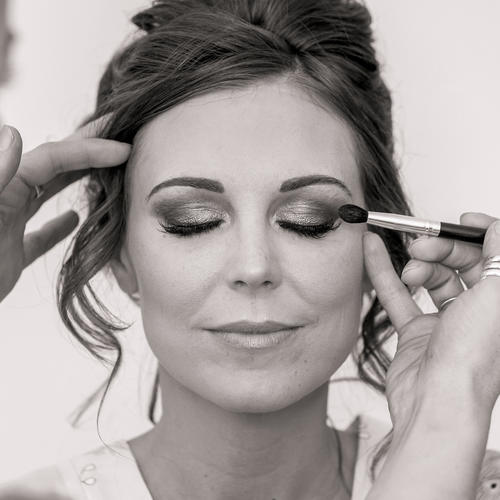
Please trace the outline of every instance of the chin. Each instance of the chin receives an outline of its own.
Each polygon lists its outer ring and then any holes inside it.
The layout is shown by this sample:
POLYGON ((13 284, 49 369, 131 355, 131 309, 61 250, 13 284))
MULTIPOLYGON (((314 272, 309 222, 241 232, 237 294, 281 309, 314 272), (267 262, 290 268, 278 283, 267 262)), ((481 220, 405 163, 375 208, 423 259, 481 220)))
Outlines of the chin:
POLYGON ((277 380, 272 384, 268 383, 242 382, 236 379, 217 387, 212 387, 209 394, 205 394, 204 398, 212 400, 211 402, 224 409, 236 413, 268 413, 282 410, 297 403, 312 393, 318 388, 318 384, 313 384, 309 381, 301 380, 297 377, 291 377, 290 379, 281 383, 277 380))

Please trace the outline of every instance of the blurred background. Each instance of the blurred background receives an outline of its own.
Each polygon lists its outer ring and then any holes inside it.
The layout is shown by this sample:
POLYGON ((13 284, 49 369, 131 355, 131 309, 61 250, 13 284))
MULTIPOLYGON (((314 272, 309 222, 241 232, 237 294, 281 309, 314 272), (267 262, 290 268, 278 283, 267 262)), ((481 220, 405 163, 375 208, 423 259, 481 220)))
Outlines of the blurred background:
MULTIPOLYGON (((373 15, 378 49, 386 80, 393 93, 396 142, 405 185, 416 215, 455 222, 463 211, 481 211, 500 217, 500 147, 498 119, 500 115, 500 31, 498 27, 500 4, 497 0, 440 0, 365 0, 373 15)), ((98 279, 98 287, 112 311, 133 325, 123 335, 125 357, 122 371, 111 387, 101 414, 99 433, 96 427, 97 405, 93 405, 76 430, 68 422, 76 407, 104 381, 110 370, 92 358, 63 327, 58 316, 55 299, 55 280, 68 240, 26 269, 13 292, 0 306, 0 482, 81 451, 101 445, 100 436, 108 445, 115 439, 132 437, 148 428, 147 409, 155 362, 145 341, 137 311, 110 280, 98 279)), ((69 134, 93 108, 97 83, 108 59, 134 32, 128 18, 149 2, 134 0, 49 0, 44 2, 10 0, 7 11, 8 24, 14 35, 10 53, 9 81, 0 88, 0 121, 16 126, 23 136, 25 152, 46 140, 57 140, 69 134)), ((337 427, 344 428, 360 412, 390 421, 384 399, 359 382, 341 382, 331 385, 328 413, 337 427)), ((45 205, 29 223, 28 230, 69 208, 80 208, 78 186, 73 186, 45 205)), ((500 417, 497 406, 493 415, 488 447, 500 450, 500 417)), ((347 362, 334 378, 355 376, 352 365, 347 362)), ((422 306, 430 310, 429 301, 422 297, 422 306)))

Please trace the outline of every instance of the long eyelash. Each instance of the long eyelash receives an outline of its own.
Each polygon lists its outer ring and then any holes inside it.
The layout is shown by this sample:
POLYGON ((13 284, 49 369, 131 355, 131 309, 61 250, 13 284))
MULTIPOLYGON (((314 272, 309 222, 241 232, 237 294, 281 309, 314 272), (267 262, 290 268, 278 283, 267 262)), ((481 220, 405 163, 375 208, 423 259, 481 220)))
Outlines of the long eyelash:
POLYGON ((177 235, 183 237, 188 237, 192 235, 201 233, 213 229, 218 226, 224 221, 221 220, 216 220, 204 224, 188 225, 169 225, 159 222, 161 227, 161 231, 171 234, 177 235))
MULTIPOLYGON (((301 225, 295 224, 285 221, 279 221, 278 223, 280 227, 288 231, 294 232, 300 236, 318 239, 323 238, 330 231, 336 230, 340 223, 331 223, 333 222, 315 225, 301 225)), ((187 237, 209 231, 217 227, 221 224, 222 220, 215 220, 205 224, 187 225, 169 225, 159 222, 161 227, 161 231, 181 237, 187 237)))
POLYGON ((278 223, 280 227, 287 230, 292 231, 298 234, 299 236, 308 237, 319 239, 325 237, 329 231, 334 231, 340 224, 340 222, 336 224, 331 222, 315 225, 301 225, 295 224, 285 221, 279 221, 278 223))

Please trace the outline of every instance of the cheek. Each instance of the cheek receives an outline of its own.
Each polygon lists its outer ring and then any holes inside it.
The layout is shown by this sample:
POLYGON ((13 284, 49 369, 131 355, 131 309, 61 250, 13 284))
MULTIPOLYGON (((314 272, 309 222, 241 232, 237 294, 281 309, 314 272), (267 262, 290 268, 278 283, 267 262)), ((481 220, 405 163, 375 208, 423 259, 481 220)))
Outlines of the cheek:
POLYGON ((323 243, 306 257, 303 251, 294 257, 293 271, 297 285, 297 289, 302 291, 305 300, 316 308, 319 317, 323 319, 337 315, 346 309, 357 309, 361 301, 362 293, 363 273, 364 275, 361 231, 351 228, 344 227, 331 241, 323 243))
POLYGON ((322 241, 298 240, 296 244, 284 244, 280 249, 279 265, 283 280, 274 297, 283 307, 283 312, 293 316, 294 310, 286 311, 287 306, 299 308, 315 321, 291 350, 279 350, 267 356, 239 356, 197 341, 190 330, 192 318, 209 304, 232 296, 224 293, 226 285, 222 282, 227 256, 207 245, 187 245, 185 241, 148 235, 135 235, 133 246, 133 259, 141 294, 142 319, 148 343, 165 370, 179 382, 195 392, 225 408, 241 411, 270 411, 282 408, 298 400, 327 381, 347 357, 357 337, 361 304, 363 268, 361 233, 352 228, 346 228, 322 241))
MULTIPOLYGON (((158 238, 155 234, 154 244, 140 243, 136 245, 135 260, 135 268, 141 294, 141 308, 146 331, 158 331, 159 326, 164 330, 171 329, 180 330, 188 328, 193 315, 208 292, 214 267, 207 257, 203 259, 203 252, 192 252, 186 251, 186 245, 181 242, 165 242, 163 237, 158 238)), ((145 238, 137 241, 147 241, 145 238)))
POLYGON ((297 259, 294 268, 295 279, 297 280, 297 290, 301 290, 302 298, 310 307, 317 319, 316 327, 310 331, 308 338, 307 357, 313 360, 318 374, 332 374, 343 362, 353 347, 358 336, 362 303, 364 270, 362 246, 362 233, 356 228, 346 228, 319 251, 312 253, 309 259, 297 259))
MULTIPOLYGON (((178 331, 189 329, 192 319, 210 297, 218 295, 219 277, 225 267, 224 252, 216 252, 208 245, 187 245, 185 241, 169 238, 168 245, 163 236, 139 233, 134 237, 133 250, 133 259, 141 294, 142 310, 146 331, 174 329, 178 331)), ((361 232, 353 227, 344 227, 325 241, 303 241, 298 244, 281 248, 280 264, 283 282, 278 294, 291 295, 307 308, 323 332, 335 330, 339 333, 336 340, 347 336, 346 327, 357 329, 361 304, 363 272, 363 262, 361 232)))

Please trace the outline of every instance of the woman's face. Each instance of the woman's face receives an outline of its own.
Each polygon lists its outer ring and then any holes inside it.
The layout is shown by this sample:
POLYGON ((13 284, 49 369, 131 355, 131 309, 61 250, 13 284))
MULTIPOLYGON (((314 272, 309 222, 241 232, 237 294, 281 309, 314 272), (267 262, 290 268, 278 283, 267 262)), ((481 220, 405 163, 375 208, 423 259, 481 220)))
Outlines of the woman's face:
POLYGON ((114 270, 123 289, 139 292, 145 335, 163 370, 178 383, 204 398, 230 411, 261 412, 278 410, 296 402, 326 382, 347 357, 357 338, 363 288, 362 225, 348 225, 337 219, 336 209, 344 203, 364 203, 353 143, 348 128, 330 112, 313 103, 302 91, 286 81, 276 81, 234 91, 222 91, 196 98, 167 111, 146 125, 137 136, 130 165, 130 202, 126 240, 121 255, 121 270, 114 270), (262 322, 270 320, 298 326, 283 342, 262 348, 233 345, 210 329, 236 321, 262 322), (189 177, 199 185, 175 185, 180 177, 189 177), (306 234, 317 229, 303 226, 323 226, 315 237, 306 234), (182 235, 194 226, 204 231, 182 235), (306 184, 325 176, 322 183, 306 184))

